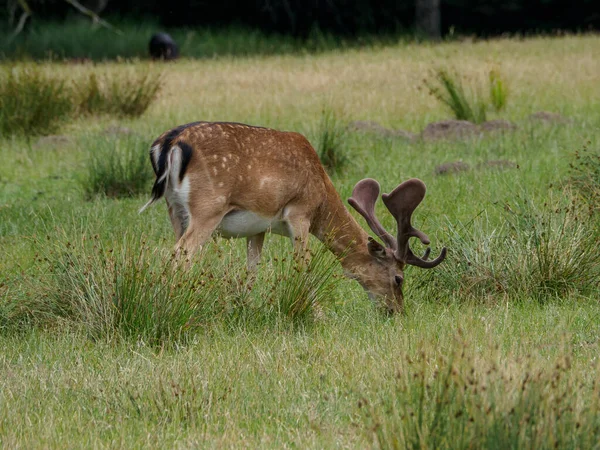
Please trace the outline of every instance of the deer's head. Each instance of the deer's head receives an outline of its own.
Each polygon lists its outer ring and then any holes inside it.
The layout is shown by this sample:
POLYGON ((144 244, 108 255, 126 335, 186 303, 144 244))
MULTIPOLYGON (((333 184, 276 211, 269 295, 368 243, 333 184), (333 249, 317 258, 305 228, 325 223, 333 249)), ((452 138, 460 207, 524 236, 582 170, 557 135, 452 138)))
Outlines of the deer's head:
POLYGON ((397 222, 397 237, 395 238, 385 230, 375 215, 375 204, 379 196, 380 190, 379 183, 372 179, 364 179, 357 183, 348 202, 366 221, 370 228, 381 240, 384 246, 369 236, 368 243, 368 260, 361 263, 362 272, 355 275, 357 279, 370 295, 382 299, 385 306, 389 312, 401 311, 403 307, 403 294, 402 287, 404 279, 404 269, 407 264, 427 269, 433 268, 443 261, 447 252, 445 247, 435 260, 428 260, 430 248, 428 247, 423 257, 417 257, 410 248, 409 239, 416 236, 423 244, 428 245, 430 241, 426 234, 414 228, 411 224, 411 215, 424 198, 426 190, 425 184, 421 180, 413 178, 402 183, 389 194, 383 194, 382 198, 385 205, 397 222))

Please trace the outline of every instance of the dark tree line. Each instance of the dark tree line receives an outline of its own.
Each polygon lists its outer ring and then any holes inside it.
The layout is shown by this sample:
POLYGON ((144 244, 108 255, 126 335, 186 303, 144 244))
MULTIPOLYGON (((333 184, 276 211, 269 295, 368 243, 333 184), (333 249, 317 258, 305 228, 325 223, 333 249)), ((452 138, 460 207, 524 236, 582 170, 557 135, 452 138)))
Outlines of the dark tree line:
MULTIPOLYGON (((305 36, 315 29, 342 35, 417 29, 433 37, 439 33, 444 34, 452 28, 459 32, 486 35, 505 33, 551 32, 555 30, 581 31, 600 28, 600 0, 244 0, 144 0, 79 0, 81 4, 105 17, 151 18, 166 27, 183 26, 218 26, 242 25, 300 37, 305 36)), ((37 17, 62 19, 74 10, 66 0, 28 0, 37 17)), ((19 7, 20 0, 6 0, 14 16, 19 7)))

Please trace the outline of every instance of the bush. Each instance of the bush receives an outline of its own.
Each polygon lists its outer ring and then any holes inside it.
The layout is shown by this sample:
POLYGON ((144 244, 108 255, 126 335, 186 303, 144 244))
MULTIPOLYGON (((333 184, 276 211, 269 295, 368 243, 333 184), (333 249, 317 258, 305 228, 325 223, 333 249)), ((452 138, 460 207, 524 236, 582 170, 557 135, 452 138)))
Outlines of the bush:
POLYGON ((0 70, 0 135, 4 136, 17 135, 29 136, 55 133, 74 111, 70 92, 71 85, 64 79, 49 75, 40 66, 28 65, 17 67, 8 67, 0 70))
POLYGON ((85 194, 89 198, 99 195, 104 195, 111 198, 130 197, 148 193, 153 179, 153 174, 148 154, 149 144, 143 140, 136 137, 129 137, 124 139, 104 138, 90 139, 86 145, 89 150, 89 156, 86 162, 86 174, 81 180, 85 194))
POLYGON ((78 89, 80 98, 78 108, 81 112, 89 114, 109 114, 120 116, 136 117, 142 115, 157 97, 161 82, 161 76, 149 73, 133 74, 124 77, 120 74, 118 78, 111 79, 105 75, 104 79, 99 80, 95 73, 91 73, 86 83, 82 83, 78 89))
POLYGON ((349 160, 345 153, 344 147, 346 144, 347 130, 345 127, 331 110, 325 109, 322 113, 321 121, 318 135, 317 152, 322 164, 330 174, 336 174, 342 172, 347 165, 349 160))

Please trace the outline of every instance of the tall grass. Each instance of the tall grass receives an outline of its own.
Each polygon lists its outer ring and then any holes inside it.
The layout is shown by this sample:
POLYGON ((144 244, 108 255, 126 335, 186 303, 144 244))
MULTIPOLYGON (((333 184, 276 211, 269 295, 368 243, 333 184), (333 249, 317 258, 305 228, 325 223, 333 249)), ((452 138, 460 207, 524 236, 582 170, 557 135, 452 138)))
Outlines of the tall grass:
POLYGON ((100 79, 95 73, 91 73, 87 81, 81 82, 77 88, 79 98, 78 111, 89 114, 109 114, 120 116, 136 117, 143 114, 157 97, 161 83, 161 76, 150 73, 139 73, 122 75, 117 78, 111 78, 106 75, 100 79))
POLYGON ((111 138, 98 136, 86 140, 84 144, 88 151, 88 155, 85 162, 86 172, 80 179, 81 184, 87 197, 92 198, 99 195, 115 198, 120 197, 130 197, 147 193, 153 178, 153 174, 148 155, 149 144, 139 137, 111 138))
POLYGON ((333 256, 322 246, 312 252, 309 261, 294 258, 289 247, 273 260, 273 264, 262 267, 257 274, 249 274, 230 241, 220 240, 208 244, 203 252, 191 256, 189 266, 179 263, 170 251, 170 244, 155 246, 146 241, 142 233, 132 233, 113 239, 90 233, 87 226, 59 227, 49 229, 46 238, 34 238, 33 245, 37 248, 35 276, 28 276, 20 297, 11 292, 11 302, 1 298, 9 295, 10 283, 0 286, 0 327, 13 317, 22 320, 29 318, 39 325, 50 327, 66 325, 82 331, 92 339, 108 341, 127 339, 138 340, 153 346, 186 341, 214 325, 238 326, 303 327, 312 323, 335 296, 338 266, 333 256), (27 297, 24 308, 15 301, 23 296, 27 297))
POLYGON ((345 169, 349 162, 347 154, 347 140, 348 131, 346 127, 331 109, 323 109, 317 137, 317 152, 322 164, 330 174, 339 174, 345 169))
POLYGON ((525 196, 503 204, 500 225, 492 226, 485 215, 473 219, 470 223, 450 225, 448 246, 451 250, 451 258, 440 267, 434 279, 430 274, 422 275, 422 289, 433 289, 432 294, 479 301, 506 298, 533 299, 542 302, 571 295, 589 295, 600 289, 600 255, 592 243, 597 242, 600 237, 599 231, 575 203, 549 206, 536 204, 525 196))
POLYGON ((496 449, 519 448, 592 448, 600 440, 600 411, 599 380, 597 375, 576 382, 572 380, 571 359, 567 356, 559 356, 552 370, 541 370, 530 355, 525 357, 525 371, 514 374, 510 368, 496 363, 492 357, 484 363, 476 357, 471 344, 463 339, 452 354, 434 359, 422 352, 417 360, 407 358, 396 373, 396 389, 372 399, 364 399, 359 402, 367 429, 380 449, 450 449, 477 448, 496 449))
POLYGON ((313 321, 325 305, 331 302, 335 295, 337 262, 333 256, 324 246, 320 245, 317 250, 311 250, 304 256, 295 258, 290 255, 275 259, 275 264, 268 278, 261 283, 262 287, 267 290, 268 307, 272 310, 290 320, 294 325, 304 325, 313 321))
POLYGON ((210 279, 200 273, 199 266, 194 266, 189 270, 182 270, 173 260, 169 254, 155 249, 142 239, 125 235, 122 240, 107 244, 99 236, 86 233, 71 236, 62 230, 52 236, 53 245, 45 244, 39 262, 47 264, 47 271, 41 281, 41 286, 33 286, 44 295, 32 305, 33 314, 46 323, 66 323, 81 329, 93 339, 111 340, 132 338, 153 345, 183 340, 204 325, 207 318, 218 314, 218 305, 222 303, 214 278, 210 279))
POLYGON ((93 72, 86 80, 64 73, 60 75, 49 75, 43 67, 31 64, 9 65, 0 70, 0 136, 20 135, 29 136, 56 133, 66 121, 80 114, 110 114, 119 117, 137 117, 143 114, 157 97, 161 83, 161 76, 150 72, 131 72, 117 76, 105 74, 100 78, 93 72))
POLYGON ((491 104, 496 111, 500 111, 505 109, 507 101, 508 95, 508 89, 506 83, 500 75, 499 71, 495 70, 491 70, 489 74, 489 86, 490 100, 491 104))
POLYGON ((574 160, 570 165, 570 182, 574 187, 576 191, 589 207, 590 214, 594 214, 600 212, 600 152, 591 150, 586 144, 582 150, 576 152, 574 160))
POLYGON ((479 94, 473 91, 467 91, 464 86, 460 76, 445 69, 438 69, 433 72, 432 77, 425 80, 426 87, 429 89, 430 93, 451 110, 457 120, 466 120, 475 123, 483 123, 486 119, 486 104, 481 99, 479 94))
POLYGON ((7 66, 0 70, 0 136, 22 135, 27 136, 43 134, 50 134, 56 132, 65 121, 70 118, 74 110, 70 89, 69 81, 63 77, 49 74, 36 65, 24 65, 17 67, 7 66))
MULTIPOLYGON (((465 87, 463 82, 464 78, 457 73, 444 69, 436 69, 429 78, 425 79, 425 84, 429 91, 433 95, 452 112, 456 120, 466 120, 477 124, 486 122, 488 103, 484 98, 480 87, 476 86, 465 87)), ((508 96, 508 89, 505 81, 497 70, 491 70, 488 77, 489 87, 489 103, 495 111, 500 111, 506 108, 508 96)))

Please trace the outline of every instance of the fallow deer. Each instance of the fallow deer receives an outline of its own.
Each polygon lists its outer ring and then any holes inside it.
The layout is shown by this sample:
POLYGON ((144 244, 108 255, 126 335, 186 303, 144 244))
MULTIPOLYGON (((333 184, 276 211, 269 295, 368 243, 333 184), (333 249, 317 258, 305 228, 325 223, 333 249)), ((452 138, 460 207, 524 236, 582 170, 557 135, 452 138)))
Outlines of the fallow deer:
POLYGON ((198 122, 180 126, 164 133, 151 145, 150 156, 156 178, 152 191, 152 198, 140 211, 164 196, 168 206, 169 215, 177 238, 176 254, 193 255, 215 233, 228 238, 247 238, 247 267, 253 271, 258 264, 266 231, 292 238, 296 253, 305 251, 310 232, 338 257, 346 274, 359 282, 372 298, 379 298, 390 313, 403 309, 403 271, 406 264, 424 268, 433 268, 443 261, 446 255, 445 247, 436 260, 428 260, 430 248, 421 259, 414 255, 409 246, 409 238, 417 237, 425 244, 429 244, 428 236, 411 226, 411 215, 424 197, 426 188, 422 181, 414 178, 402 183, 389 194, 382 194, 383 202, 397 222, 397 238, 387 232, 375 216, 375 205, 381 188, 374 179, 365 179, 357 183, 348 202, 364 218, 371 229, 383 242, 385 246, 369 236, 346 209, 312 146, 303 135, 293 132, 284 132, 236 123, 198 122))

